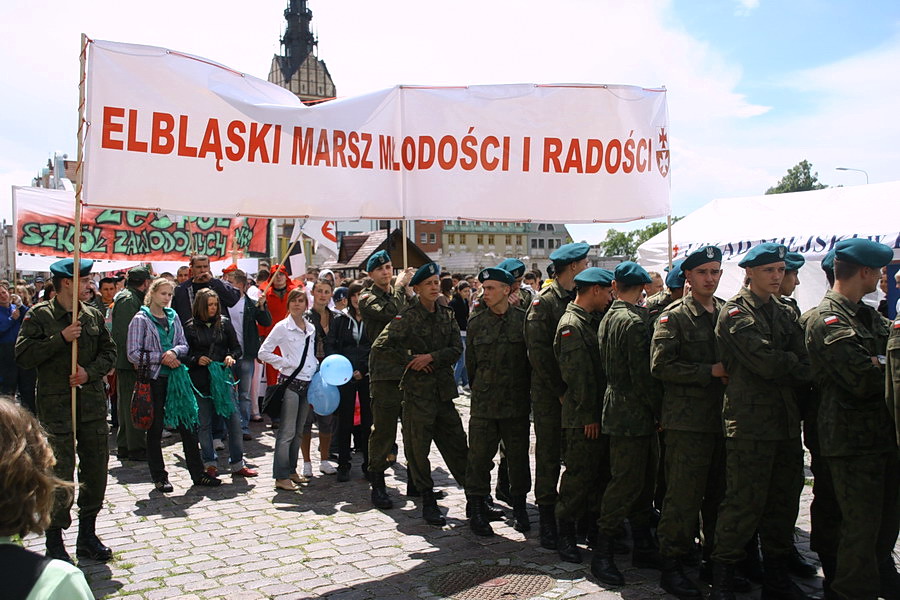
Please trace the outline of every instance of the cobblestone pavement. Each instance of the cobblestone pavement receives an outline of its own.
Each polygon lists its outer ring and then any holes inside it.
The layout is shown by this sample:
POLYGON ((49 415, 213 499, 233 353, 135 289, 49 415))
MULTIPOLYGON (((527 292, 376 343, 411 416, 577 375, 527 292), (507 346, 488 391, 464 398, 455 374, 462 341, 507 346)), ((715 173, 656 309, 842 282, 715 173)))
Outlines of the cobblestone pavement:
MULTIPOLYGON (((448 493, 441 502, 449 524, 441 529, 424 524, 417 500, 404 497, 406 474, 402 457, 388 475, 388 489, 397 506, 388 512, 371 508, 368 485, 359 468, 361 457, 355 456, 351 482, 343 483, 319 473, 317 460, 313 462, 315 477, 300 492, 275 491, 271 477, 274 431, 253 423, 254 441, 245 442, 247 460, 261 470, 258 479, 224 478, 221 488, 191 488, 177 435, 165 440, 164 456, 175 491, 167 496, 153 490, 146 463, 122 461, 111 455, 106 507, 98 519, 98 534, 116 553, 108 565, 84 561, 80 565, 97 597, 157 600, 167 598, 247 600, 261 598, 295 599, 326 598, 337 600, 442 598, 441 591, 459 598, 623 598, 631 600, 667 597, 658 585, 659 572, 633 568, 627 556, 616 557, 628 585, 608 590, 589 576, 590 551, 582 565, 561 562, 555 552, 542 549, 536 540, 537 509, 529 503, 534 527, 527 536, 515 531, 509 523, 494 523, 495 537, 481 539, 470 532, 465 519, 465 497, 450 476, 436 449, 431 455, 436 485, 448 493), (492 569, 503 576, 465 593, 459 579, 492 569), (531 576, 532 592, 521 596, 508 593, 523 585, 524 575, 531 576)), ((802 552, 807 552, 811 487, 804 488, 797 535, 802 552)), ((43 550, 43 539, 31 535, 25 545, 37 551, 43 550)), ((68 548, 73 555, 77 524, 65 534, 68 548)), ((465 424, 468 419, 467 397, 461 397, 457 402, 465 424)), ((820 590, 820 579, 801 583, 810 591, 820 590)), ((227 471, 227 459, 222 456, 220 471, 227 471)))

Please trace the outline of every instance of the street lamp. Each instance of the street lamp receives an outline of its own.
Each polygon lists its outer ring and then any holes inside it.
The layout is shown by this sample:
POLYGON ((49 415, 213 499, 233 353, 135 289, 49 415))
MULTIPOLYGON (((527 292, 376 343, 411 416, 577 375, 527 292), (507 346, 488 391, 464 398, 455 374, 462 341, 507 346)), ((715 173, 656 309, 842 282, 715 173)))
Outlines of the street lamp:
POLYGON ((860 172, 864 174, 866 178, 866 184, 870 183, 869 182, 869 179, 868 174, 865 170, 854 168, 840 167, 836 167, 835 170, 842 171, 853 171, 860 172))

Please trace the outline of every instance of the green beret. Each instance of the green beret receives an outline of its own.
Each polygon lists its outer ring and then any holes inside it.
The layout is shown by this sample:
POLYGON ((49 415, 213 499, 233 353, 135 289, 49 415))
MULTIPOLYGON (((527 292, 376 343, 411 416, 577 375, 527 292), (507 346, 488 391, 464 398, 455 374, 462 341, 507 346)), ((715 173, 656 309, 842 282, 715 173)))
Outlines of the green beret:
POLYGON ((625 261, 616 266, 614 277, 615 281, 624 285, 638 285, 647 284, 653 281, 645 269, 633 261, 625 261))
POLYGON ((138 281, 142 282, 153 278, 151 271, 149 266, 139 266, 131 268, 128 272, 127 275, 128 280, 137 282, 138 281))
POLYGON ((391 261, 391 258, 387 251, 381 250, 371 255, 366 264, 366 271, 370 272, 379 267, 391 261))
POLYGON ((805 259, 802 254, 794 252, 788 252, 785 257, 786 271, 798 271, 805 263, 805 259))
POLYGON ((439 276, 440 272, 440 267, 434 262, 424 264, 418 269, 412 278, 410 284, 414 286, 419 284, 433 276, 439 276))
POLYGON ((569 264, 582 260, 586 257, 590 249, 590 245, 586 243, 583 242, 579 243, 571 243, 563 245, 558 248, 551 253, 549 258, 553 262, 557 269, 569 264))
POLYGON ((683 260, 681 266, 682 271, 690 270, 707 263, 712 262, 722 262, 722 252, 717 246, 707 245, 696 250, 683 260))
POLYGON ((784 261, 787 253, 787 248, 783 245, 769 242, 757 245, 749 251, 745 257, 739 263, 739 267, 757 267, 784 261))
POLYGON ((889 246, 864 238, 850 238, 838 242, 835 246, 835 259, 856 264, 874 269, 883 267, 893 261, 893 251, 889 246))
POLYGON ((665 284, 668 289, 677 289, 685 287, 685 277, 683 271, 683 260, 673 262, 671 270, 669 271, 665 280, 665 284))
POLYGON ((614 274, 610 271, 602 268, 594 267, 590 267, 577 274, 574 279, 576 287, 582 287, 596 285, 600 285, 606 287, 610 287, 614 278, 614 274))
POLYGON ((822 269, 829 275, 833 277, 834 273, 834 268, 835 250, 833 249, 826 254, 821 263, 822 269))
MULTIPOLYGON (((50 271, 54 277, 67 278, 74 278, 74 273, 73 268, 74 260, 70 258, 57 261, 50 265, 50 271)), ((80 259, 79 277, 84 277, 90 274, 94 261, 90 259, 80 259)))
POLYGON ((514 275, 508 271, 500 267, 487 267, 489 268, 482 269, 478 275, 478 280, 483 283, 484 281, 491 280, 499 282, 510 286, 515 280, 514 275))
POLYGON ((497 265, 496 267, 510 273, 515 278, 523 277, 526 269, 525 265, 521 260, 514 258, 507 258, 497 265))

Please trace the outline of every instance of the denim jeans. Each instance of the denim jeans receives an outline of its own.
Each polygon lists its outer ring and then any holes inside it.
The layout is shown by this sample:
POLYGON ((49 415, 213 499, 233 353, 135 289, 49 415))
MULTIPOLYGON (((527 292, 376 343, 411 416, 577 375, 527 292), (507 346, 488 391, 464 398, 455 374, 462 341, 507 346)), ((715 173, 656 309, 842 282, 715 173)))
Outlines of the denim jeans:
MULTIPOLYGON (((205 467, 216 466, 218 458, 213 446, 212 427, 213 418, 216 414, 211 399, 198 397, 199 421, 198 437, 202 456, 205 467)), ((229 462, 232 471, 237 471, 244 467, 243 456, 243 444, 240 415, 233 395, 232 400, 235 405, 235 409, 229 417, 224 418, 228 434, 229 462)))
POLYGON ((273 479, 286 479, 296 472, 303 428, 310 408, 307 400, 305 388, 302 393, 288 388, 285 393, 280 418, 281 423, 276 433, 273 468, 273 479))
POLYGON ((242 433, 250 433, 249 428, 249 423, 251 407, 250 393, 254 375, 256 362, 254 358, 242 358, 236 362, 232 368, 234 377, 237 382, 238 404, 240 412, 241 424, 242 433))
POLYGON ((454 368, 454 377, 455 381, 458 386, 465 386, 469 384, 465 363, 466 339, 466 331, 461 331, 462 353, 454 368))

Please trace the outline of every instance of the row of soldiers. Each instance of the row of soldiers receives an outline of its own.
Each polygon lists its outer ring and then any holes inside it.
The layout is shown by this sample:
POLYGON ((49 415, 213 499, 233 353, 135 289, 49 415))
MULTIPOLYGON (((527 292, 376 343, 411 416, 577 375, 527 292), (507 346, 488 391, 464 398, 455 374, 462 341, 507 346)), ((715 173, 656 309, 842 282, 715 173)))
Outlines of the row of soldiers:
POLYGON ((649 274, 634 262, 621 263, 614 271, 587 267, 587 244, 568 244, 553 252, 554 280, 533 297, 519 285, 525 266, 514 258, 478 273, 484 291, 468 323, 466 360, 472 391, 468 442, 452 400, 457 395, 451 370, 462 349, 453 316, 434 302, 439 292, 439 268, 431 262, 391 287, 393 268, 386 253, 375 254, 367 267, 375 283, 361 295, 360 307, 374 345, 370 356, 375 427, 370 438, 369 478, 375 507, 393 506, 383 480, 400 413, 411 484, 423 497, 423 516, 428 523, 444 525, 427 458, 433 440, 456 480, 466 489, 469 524, 477 535, 492 535, 490 521, 500 517, 490 497, 490 473, 499 446, 501 460, 497 493, 513 506, 514 528, 530 530, 524 499, 532 487, 528 455, 531 413, 536 435, 535 499, 539 509, 541 546, 558 550, 561 559, 581 563, 577 523, 590 522, 591 573, 606 585, 622 585, 625 580, 615 563, 625 520, 631 525, 634 565, 661 569, 661 587, 680 598, 702 597, 696 584, 684 574, 699 532, 714 599, 726 599, 751 587, 734 568, 761 544, 763 559, 763 598, 807 598, 788 576, 803 478, 802 423, 815 477, 811 545, 824 566, 826 598, 900 598, 898 579, 891 552, 897 538, 898 442, 891 413, 900 381, 900 319, 892 325, 860 300, 876 289, 882 268, 894 258, 891 248, 866 239, 840 241, 822 264, 833 286, 819 306, 802 315, 789 294, 804 259, 773 242, 754 247, 739 264, 747 273, 746 285, 727 303, 715 296, 722 270, 721 250, 713 246, 700 247, 674 268, 685 283, 679 298, 651 298, 648 309, 639 305, 649 274), (662 495, 662 514, 653 537, 653 495, 662 495))

